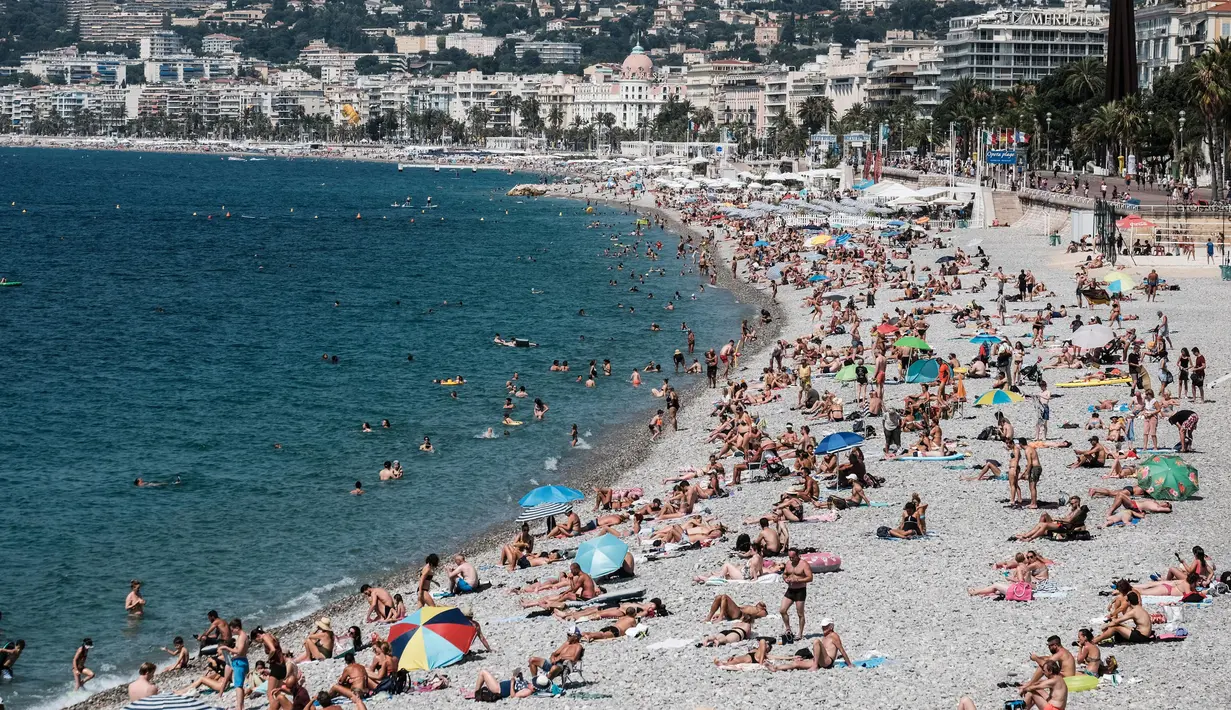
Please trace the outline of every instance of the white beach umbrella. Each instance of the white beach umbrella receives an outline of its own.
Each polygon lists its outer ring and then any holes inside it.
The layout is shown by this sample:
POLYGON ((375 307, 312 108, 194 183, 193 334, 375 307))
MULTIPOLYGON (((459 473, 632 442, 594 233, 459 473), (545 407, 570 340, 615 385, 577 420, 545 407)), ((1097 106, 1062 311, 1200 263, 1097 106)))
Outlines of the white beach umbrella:
POLYGON ((133 702, 125 706, 123 710, 216 710, 194 696, 184 696, 168 693, 159 693, 133 702))
POLYGON ((553 502, 525 508, 515 521, 518 522, 528 522, 566 514, 572 510, 572 504, 569 502, 553 502))
POLYGON ((1115 333, 1110 327, 1100 324, 1093 324, 1084 326, 1075 331, 1071 339, 1074 345, 1086 349, 1100 348, 1115 339, 1115 333))

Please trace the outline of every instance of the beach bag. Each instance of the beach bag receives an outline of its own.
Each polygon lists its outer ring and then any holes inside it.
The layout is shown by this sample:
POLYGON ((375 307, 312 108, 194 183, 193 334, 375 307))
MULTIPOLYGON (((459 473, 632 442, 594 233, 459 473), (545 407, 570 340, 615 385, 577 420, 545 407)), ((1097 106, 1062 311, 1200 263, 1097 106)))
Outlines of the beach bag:
POLYGON ((1033 600, 1033 590, 1030 584, 1025 582, 1012 582, 1008 587, 1005 593, 1005 598, 1007 601, 1028 602, 1033 600))
POLYGON ((890 528, 887 526, 881 526, 876 530, 876 535, 881 538, 886 538, 891 537, 889 533, 890 528))

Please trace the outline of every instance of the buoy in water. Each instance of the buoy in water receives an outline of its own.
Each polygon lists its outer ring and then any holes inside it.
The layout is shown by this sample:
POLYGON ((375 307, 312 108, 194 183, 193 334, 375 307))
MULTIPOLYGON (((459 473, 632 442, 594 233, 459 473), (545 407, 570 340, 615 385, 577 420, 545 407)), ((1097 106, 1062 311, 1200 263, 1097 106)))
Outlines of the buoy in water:
POLYGON ((193 215, 191 216, 197 216, 197 213, 195 212, 191 214, 193 215))
POLYGON ((480 220, 481 222, 485 221, 485 218, 481 217, 480 220))
POLYGON ((225 215, 226 218, 230 218, 231 217, 231 213, 229 212, 228 211, 225 215))
POLYGON ((116 204, 116 209, 120 209, 120 205, 118 204, 116 204))
POLYGON ((592 206, 588 206, 585 210, 587 214, 591 214, 594 212, 594 208, 592 206))
POLYGON ((23 214, 26 214, 28 210, 24 209, 22 211, 23 214))
POLYGON ((558 215, 558 216, 562 216, 562 212, 561 211, 558 215))
POLYGON ((357 219, 361 219, 361 213, 357 213, 356 218, 357 219))
POLYGON ((290 212, 292 213, 294 212, 294 208, 290 208, 290 212))

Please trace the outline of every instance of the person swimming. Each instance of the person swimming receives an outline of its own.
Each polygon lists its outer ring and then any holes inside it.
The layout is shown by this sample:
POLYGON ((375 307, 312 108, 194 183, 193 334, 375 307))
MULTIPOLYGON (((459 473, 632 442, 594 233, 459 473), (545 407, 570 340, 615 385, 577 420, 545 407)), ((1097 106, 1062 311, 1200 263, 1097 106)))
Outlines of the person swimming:
POLYGON ((492 427, 488 427, 485 432, 481 434, 476 436, 475 438, 486 439, 492 439, 497 438, 492 427))

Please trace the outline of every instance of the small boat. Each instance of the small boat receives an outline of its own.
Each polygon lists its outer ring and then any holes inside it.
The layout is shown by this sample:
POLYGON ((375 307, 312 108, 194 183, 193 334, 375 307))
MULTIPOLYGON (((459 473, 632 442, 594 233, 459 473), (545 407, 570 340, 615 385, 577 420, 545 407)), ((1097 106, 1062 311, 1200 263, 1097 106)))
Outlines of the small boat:
POLYGON ((228 156, 227 160, 229 161, 246 162, 246 159, 242 157, 230 156, 228 156))
POLYGON ((22 282, 10 281, 4 281, 0 283, 0 287, 18 287, 22 286, 22 282))

